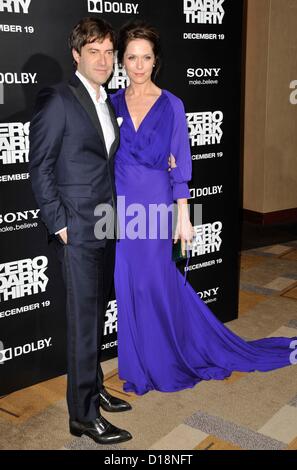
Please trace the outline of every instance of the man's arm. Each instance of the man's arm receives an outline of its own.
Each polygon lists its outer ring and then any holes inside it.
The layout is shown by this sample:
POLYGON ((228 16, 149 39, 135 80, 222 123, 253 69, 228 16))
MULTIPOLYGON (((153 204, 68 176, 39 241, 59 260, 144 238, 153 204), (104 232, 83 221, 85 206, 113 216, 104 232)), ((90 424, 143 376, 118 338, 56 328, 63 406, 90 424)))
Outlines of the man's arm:
POLYGON ((66 119, 64 107, 62 99, 55 89, 48 88, 41 91, 38 96, 33 117, 31 121, 29 138, 30 142, 29 161, 29 170, 33 191, 38 205, 40 209, 42 218, 51 234, 55 233, 67 226, 67 219, 65 209, 60 198, 56 183, 54 168, 61 149, 66 119))

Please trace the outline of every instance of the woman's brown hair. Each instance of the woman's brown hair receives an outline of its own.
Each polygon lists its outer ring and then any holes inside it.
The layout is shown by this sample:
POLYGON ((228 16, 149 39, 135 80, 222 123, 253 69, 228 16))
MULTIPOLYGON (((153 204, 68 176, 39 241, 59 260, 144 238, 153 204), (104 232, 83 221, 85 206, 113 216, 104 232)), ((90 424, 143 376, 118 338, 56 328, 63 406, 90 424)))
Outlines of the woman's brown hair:
POLYGON ((153 27, 149 24, 143 21, 133 21, 124 25, 120 30, 118 36, 118 61, 121 66, 123 63, 123 58, 127 47, 130 41, 137 39, 144 39, 150 42, 152 46, 153 52, 155 56, 155 63, 154 74, 153 78, 155 78, 158 73, 160 69, 161 64, 160 53, 161 55, 160 44, 160 37, 158 31, 153 27))

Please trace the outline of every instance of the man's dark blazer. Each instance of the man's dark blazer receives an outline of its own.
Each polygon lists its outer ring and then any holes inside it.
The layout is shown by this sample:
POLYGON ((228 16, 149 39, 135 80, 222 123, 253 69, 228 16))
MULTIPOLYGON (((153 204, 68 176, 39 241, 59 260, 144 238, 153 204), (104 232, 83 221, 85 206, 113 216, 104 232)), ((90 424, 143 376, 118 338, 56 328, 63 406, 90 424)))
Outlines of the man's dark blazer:
POLYGON ((105 144, 102 130, 94 104, 87 90, 78 77, 74 74, 69 84, 63 83, 44 89, 39 93, 30 127, 30 139, 29 170, 34 194, 41 212, 41 216, 50 234, 54 234, 61 229, 67 226, 69 243, 75 245, 104 246, 106 240, 97 240, 94 234, 94 227, 99 218, 94 215, 94 209, 98 204, 107 203, 116 206, 116 195, 114 181, 114 156, 119 143, 119 130, 112 106, 107 98, 107 102, 115 134, 115 139, 108 155, 105 144))

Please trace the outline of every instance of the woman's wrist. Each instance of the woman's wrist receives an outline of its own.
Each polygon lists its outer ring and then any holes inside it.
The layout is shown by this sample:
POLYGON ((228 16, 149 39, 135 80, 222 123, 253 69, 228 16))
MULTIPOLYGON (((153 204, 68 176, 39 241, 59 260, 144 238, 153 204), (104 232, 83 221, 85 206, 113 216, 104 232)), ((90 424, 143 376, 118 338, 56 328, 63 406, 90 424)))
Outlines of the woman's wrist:
POLYGON ((177 199, 177 202, 178 208, 184 208, 186 205, 186 207, 188 206, 188 202, 187 198, 179 198, 181 199, 177 199))
POLYGON ((178 220, 181 221, 188 221, 190 220, 188 203, 187 204, 187 199, 180 199, 177 201, 178 205, 178 220))

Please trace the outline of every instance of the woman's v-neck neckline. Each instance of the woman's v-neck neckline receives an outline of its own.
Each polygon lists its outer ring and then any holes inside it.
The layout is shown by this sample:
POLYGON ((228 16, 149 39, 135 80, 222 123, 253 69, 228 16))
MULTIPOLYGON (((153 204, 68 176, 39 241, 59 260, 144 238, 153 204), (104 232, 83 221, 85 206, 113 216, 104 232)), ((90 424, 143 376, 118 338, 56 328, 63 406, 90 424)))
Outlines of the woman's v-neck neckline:
POLYGON ((138 133, 144 122, 150 114, 163 95, 163 91, 161 88, 161 93, 150 108, 149 109, 141 121, 137 129, 136 129, 129 110, 126 99, 126 94, 124 89, 123 96, 124 104, 133 129, 136 135, 138 133))

